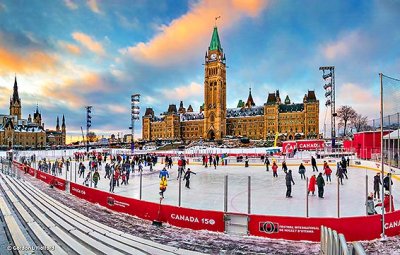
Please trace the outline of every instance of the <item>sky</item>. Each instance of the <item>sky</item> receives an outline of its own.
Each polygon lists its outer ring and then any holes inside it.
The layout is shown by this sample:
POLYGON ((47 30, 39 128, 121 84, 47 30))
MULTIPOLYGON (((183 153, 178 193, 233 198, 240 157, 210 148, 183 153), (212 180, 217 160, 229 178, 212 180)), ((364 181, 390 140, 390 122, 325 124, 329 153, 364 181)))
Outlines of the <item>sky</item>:
MULTIPOLYGON (((0 113, 7 114, 15 75, 17 76, 24 119, 39 106, 46 128, 55 128, 57 116, 65 115, 68 140, 80 137, 80 127, 86 127, 85 105, 93 105, 92 130, 101 136, 129 134, 130 121, 130 94, 141 93, 141 111, 150 106, 159 114, 167 110, 169 104, 178 104, 182 99, 186 108, 190 103, 197 112, 203 101, 204 65, 204 55, 210 43, 213 27, 217 25, 222 46, 227 59, 227 107, 236 107, 239 99, 245 100, 251 87, 255 104, 260 105, 265 104, 268 93, 279 89, 282 98, 288 95, 293 102, 300 102, 308 90, 315 90, 320 103, 320 131, 323 132, 324 122, 329 126, 329 115, 325 119, 326 111, 321 66, 335 66, 336 82, 336 105, 350 105, 358 112, 371 118, 379 117, 379 72, 399 78, 400 62, 400 0, 335 1, 305 0, 187 0, 117 0, 113 1, 87 0, 0 0, 0 113)), ((135 137, 141 137, 141 124, 139 120, 135 125, 135 137)))

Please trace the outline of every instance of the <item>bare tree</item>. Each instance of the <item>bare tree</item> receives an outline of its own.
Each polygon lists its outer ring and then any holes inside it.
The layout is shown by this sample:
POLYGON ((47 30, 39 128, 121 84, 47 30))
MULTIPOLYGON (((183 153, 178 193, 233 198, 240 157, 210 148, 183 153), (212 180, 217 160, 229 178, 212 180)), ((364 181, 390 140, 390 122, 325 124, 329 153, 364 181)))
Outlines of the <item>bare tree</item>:
POLYGON ((367 116, 363 116, 360 114, 356 114, 355 117, 350 120, 351 124, 351 127, 355 129, 356 132, 364 131, 369 129, 368 122, 368 118, 367 116))
POLYGON ((357 113, 355 111, 351 106, 348 106, 344 105, 346 106, 341 106, 337 111, 338 116, 339 120, 339 125, 344 127, 344 136, 348 135, 347 134, 347 127, 349 122, 356 117, 357 113))

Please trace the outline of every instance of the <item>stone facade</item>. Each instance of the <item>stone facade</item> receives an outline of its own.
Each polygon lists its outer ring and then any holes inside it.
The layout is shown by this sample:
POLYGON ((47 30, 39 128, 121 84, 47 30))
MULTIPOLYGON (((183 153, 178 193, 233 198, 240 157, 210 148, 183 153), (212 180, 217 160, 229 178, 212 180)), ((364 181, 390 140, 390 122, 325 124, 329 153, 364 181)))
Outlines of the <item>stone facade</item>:
POLYGON ((42 123, 42 117, 37 106, 32 118, 31 114, 28 115, 28 119, 22 119, 22 102, 19 97, 17 79, 15 78, 12 97, 10 99, 10 105, 9 109, 10 113, 8 115, 4 114, 0 115, 0 147, 4 149, 15 148, 44 148, 53 137, 55 141, 52 145, 65 145, 66 133, 65 118, 63 117, 62 129, 58 128, 59 132, 49 139, 47 131, 44 130, 44 123, 42 123))
POLYGON ((201 139, 212 140, 218 140, 227 136, 246 137, 253 139, 274 140, 277 135, 280 141, 313 138, 319 137, 319 104, 314 91, 308 91, 305 95, 302 103, 291 103, 288 95, 283 102, 278 91, 268 94, 266 103, 260 106, 255 105, 250 89, 246 103, 240 99, 237 108, 226 108, 226 58, 219 39, 218 30, 214 27, 210 45, 205 55, 204 98, 204 103, 200 108, 200 112, 194 113, 191 105, 186 109, 181 101, 178 111, 175 104, 169 105, 168 110, 159 116, 155 115, 152 108, 147 108, 142 120, 142 138, 147 141, 162 140, 197 140, 201 139))

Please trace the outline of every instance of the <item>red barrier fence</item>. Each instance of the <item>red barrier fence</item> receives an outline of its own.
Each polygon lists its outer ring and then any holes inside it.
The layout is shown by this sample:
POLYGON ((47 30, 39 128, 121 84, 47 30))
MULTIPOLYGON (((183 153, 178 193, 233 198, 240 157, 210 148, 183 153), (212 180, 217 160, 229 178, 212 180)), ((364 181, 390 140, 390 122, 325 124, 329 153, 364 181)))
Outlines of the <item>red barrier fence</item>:
MULTIPOLYGON (((248 226, 248 230, 250 235, 276 239, 316 241, 320 241, 320 229, 321 225, 332 228, 345 235, 347 241, 373 240, 380 237, 381 231, 381 215, 335 218, 309 218, 278 216, 256 215, 248 215, 249 219, 248 226)), ((206 230, 218 232, 225 231, 224 212, 210 211, 184 208, 168 205, 161 205, 156 203, 129 198, 88 187, 74 183, 69 183, 71 194, 87 201, 98 204, 114 211, 124 213, 148 220, 157 220, 168 223, 175 226, 187 228, 195 230, 206 230)), ((385 232, 387 236, 394 236, 400 234, 400 210, 392 213, 385 214, 385 232)), ((50 184, 52 181, 54 186, 61 190, 65 190, 66 185, 66 181, 62 179, 36 170, 36 178, 50 184)), ((15 163, 18 169, 23 170, 23 165, 19 163, 15 163)), ((29 172, 31 175, 31 170, 34 169, 30 167, 29 172)))
POLYGON ((178 207, 167 205, 160 205, 156 203, 138 200, 117 195, 103 191, 98 190, 74 183, 70 183, 70 190, 72 194, 80 198, 103 206, 115 211, 129 214, 147 220, 159 220, 178 227, 182 227, 197 230, 201 229, 206 230, 220 232, 224 231, 224 212, 198 210, 178 207))

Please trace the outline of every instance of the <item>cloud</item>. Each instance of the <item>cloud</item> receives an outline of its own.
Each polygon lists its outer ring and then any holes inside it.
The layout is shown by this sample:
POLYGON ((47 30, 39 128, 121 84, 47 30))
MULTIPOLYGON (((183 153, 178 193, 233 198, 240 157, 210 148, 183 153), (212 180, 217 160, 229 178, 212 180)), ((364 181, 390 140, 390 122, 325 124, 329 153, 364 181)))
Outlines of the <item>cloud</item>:
POLYGON ((7 7, 4 3, 0 3, 0 12, 4 12, 7 11, 7 7))
POLYGON ((205 0, 198 3, 191 5, 189 11, 182 16, 174 20, 169 25, 159 26, 160 32, 156 35, 148 42, 141 42, 131 47, 120 50, 121 53, 133 57, 136 61, 148 63, 159 66, 165 66, 175 63, 179 63, 192 57, 201 50, 210 38, 210 36, 215 17, 220 16, 222 17, 219 23, 219 28, 225 28, 232 27, 237 24, 240 19, 247 16, 256 17, 267 5, 269 1, 257 0, 237 0, 231 1, 227 0, 221 1, 205 0))
POLYGON ((75 0, 64 0, 64 4, 71 10, 75 10, 78 9, 78 5, 73 1, 75 0))
POLYGON ((337 108, 343 105, 349 105, 353 107, 357 112, 369 117, 376 117, 379 112, 379 108, 380 102, 379 93, 378 93, 372 89, 368 89, 365 85, 361 84, 353 83, 345 83, 340 85, 340 89, 336 90, 338 91, 336 96, 337 104, 337 108), (374 113, 371 109, 377 109, 374 113))
POLYGON ((54 56, 42 51, 36 50, 18 53, 12 51, 6 48, 2 48, 0 44, 0 74, 15 73, 13 72, 22 73, 29 73, 49 71, 54 69, 57 63, 57 58, 54 56))
POLYGON ((88 6, 91 11, 98 14, 101 14, 101 12, 99 8, 96 0, 88 0, 87 3, 88 6))
POLYGON ((81 50, 80 47, 74 44, 68 43, 63 41, 59 41, 59 43, 60 47, 67 51, 68 52, 75 55, 79 55, 81 54, 81 50))
POLYGON ((177 87, 170 89, 163 89, 162 94, 168 99, 180 100, 189 99, 193 99, 193 97, 197 97, 203 93, 203 87, 202 85, 198 83, 193 82, 186 86, 177 87))
POLYGON ((133 17, 128 19, 128 18, 117 12, 116 11, 116 15, 118 18, 119 24, 123 27, 127 29, 134 30, 138 29, 140 27, 140 23, 137 17, 133 17))
POLYGON ((96 53, 98 55, 103 56, 105 55, 105 51, 101 43, 99 42, 98 42, 91 37, 83 33, 79 32, 75 32, 71 35, 74 39, 75 40, 84 46, 89 50, 92 52, 96 53))

